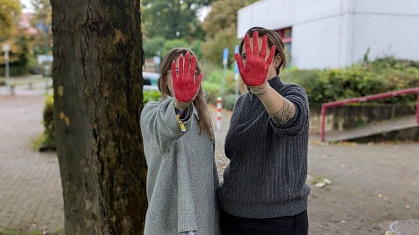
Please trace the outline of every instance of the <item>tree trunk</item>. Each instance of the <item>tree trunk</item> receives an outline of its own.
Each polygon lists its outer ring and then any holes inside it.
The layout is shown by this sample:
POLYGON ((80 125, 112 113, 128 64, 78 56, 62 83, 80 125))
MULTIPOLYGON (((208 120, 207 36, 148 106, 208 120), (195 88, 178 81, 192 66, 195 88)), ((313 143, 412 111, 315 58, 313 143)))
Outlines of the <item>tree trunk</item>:
POLYGON ((145 185, 147 172, 140 127, 140 113, 143 107, 142 82, 142 41, 139 0, 51 0, 52 8, 54 43, 53 51, 54 119, 56 134, 56 140, 63 190, 65 221, 65 233, 71 235, 100 234, 143 234, 144 221, 147 204, 145 185))

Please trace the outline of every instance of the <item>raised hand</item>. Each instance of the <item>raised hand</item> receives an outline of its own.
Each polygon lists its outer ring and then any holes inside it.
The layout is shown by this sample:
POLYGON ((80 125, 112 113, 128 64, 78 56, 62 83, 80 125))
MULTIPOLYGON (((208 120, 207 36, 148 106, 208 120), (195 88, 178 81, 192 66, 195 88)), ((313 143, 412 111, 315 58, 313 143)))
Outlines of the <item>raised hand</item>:
POLYGON ((244 83, 249 87, 260 86, 267 80, 267 76, 269 67, 272 62, 274 54, 276 49, 275 45, 272 45, 269 56, 265 62, 267 43, 267 37, 265 34, 262 39, 262 47, 259 53, 258 44, 258 32, 254 30, 253 35, 253 51, 251 50, 250 45, 249 35, 247 33, 244 39, 245 51, 246 55, 245 59, 246 61, 244 65, 243 60, 240 54, 235 54, 235 58, 238 65, 239 72, 244 83))
POLYGON ((190 59, 190 54, 188 51, 185 56, 180 55, 179 59, 179 63, 178 74, 176 72, 176 66, 175 62, 172 62, 171 70, 173 81, 173 86, 176 100, 179 102, 186 103, 193 101, 198 91, 202 80, 203 74, 196 75, 195 71, 196 69, 196 56, 192 56, 190 59))

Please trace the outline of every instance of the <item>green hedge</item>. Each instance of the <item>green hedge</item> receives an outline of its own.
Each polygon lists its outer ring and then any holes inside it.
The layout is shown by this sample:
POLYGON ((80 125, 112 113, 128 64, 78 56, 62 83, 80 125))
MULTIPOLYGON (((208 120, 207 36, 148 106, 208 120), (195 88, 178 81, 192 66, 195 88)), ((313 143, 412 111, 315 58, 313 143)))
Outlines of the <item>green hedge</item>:
MULTIPOLYGON (((306 70, 289 69, 284 71, 280 77, 286 82, 298 84, 305 88, 308 94, 310 103, 317 104, 339 100, 404 89, 419 86, 419 74, 418 63, 401 60, 396 60, 391 57, 378 60, 371 63, 360 65, 355 65, 351 67, 342 69, 306 70)), ((374 101, 378 103, 401 103, 408 104, 416 102, 416 93, 410 95, 398 96, 390 98, 374 101)))
POLYGON ((55 130, 53 120, 53 96, 48 96, 46 101, 45 104, 43 112, 43 119, 42 123, 44 127, 44 131, 41 140, 39 140, 39 143, 36 143, 37 147, 38 147, 39 151, 46 151, 50 150, 54 151, 56 149, 55 138, 55 130))
MULTIPOLYGON (((320 104, 333 101, 398 90, 419 86, 419 62, 404 60, 400 60, 393 57, 387 57, 378 59, 372 62, 366 61, 362 64, 357 64, 350 67, 339 69, 332 69, 316 70, 318 69, 307 70, 292 68, 285 69, 280 76, 282 80, 288 83, 295 83, 301 85, 307 92, 310 104, 320 104)), ((202 84, 204 88, 209 96, 209 103, 216 104, 217 97, 221 95, 222 79, 225 72, 219 68, 208 67, 204 65, 203 69, 205 76, 202 84)), ((227 69, 226 74, 223 107, 227 109, 232 108, 235 103, 231 104, 232 99, 228 98, 235 93, 235 82, 233 69, 227 69)), ((417 95, 411 94, 373 101, 377 103, 388 103, 393 104, 397 103, 410 104, 415 104, 417 95)))

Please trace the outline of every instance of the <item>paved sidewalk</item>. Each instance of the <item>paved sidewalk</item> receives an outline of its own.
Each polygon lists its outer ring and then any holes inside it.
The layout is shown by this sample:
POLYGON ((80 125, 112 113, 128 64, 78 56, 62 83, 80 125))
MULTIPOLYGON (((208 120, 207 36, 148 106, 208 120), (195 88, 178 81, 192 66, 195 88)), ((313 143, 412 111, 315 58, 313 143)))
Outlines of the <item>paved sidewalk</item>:
POLYGON ((58 164, 58 160, 55 153, 41 153, 33 149, 33 141, 43 132, 42 119, 42 111, 44 104, 45 96, 39 95, 32 95, 10 96, 0 95, 0 193, 0 228, 6 228, 22 230, 34 230, 43 231, 46 227, 48 232, 53 232, 63 227, 63 207, 61 183, 58 164))

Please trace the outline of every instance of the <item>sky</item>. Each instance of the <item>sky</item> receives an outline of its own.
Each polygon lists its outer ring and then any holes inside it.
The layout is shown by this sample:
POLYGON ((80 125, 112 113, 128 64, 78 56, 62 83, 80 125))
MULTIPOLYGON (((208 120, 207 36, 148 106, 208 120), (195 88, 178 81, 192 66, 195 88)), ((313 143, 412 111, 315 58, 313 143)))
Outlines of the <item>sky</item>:
POLYGON ((22 4, 22 12, 24 13, 28 13, 33 12, 33 8, 31 2, 31 0, 20 0, 21 6, 22 4), (23 6, 24 6, 26 7, 23 8, 23 6))

